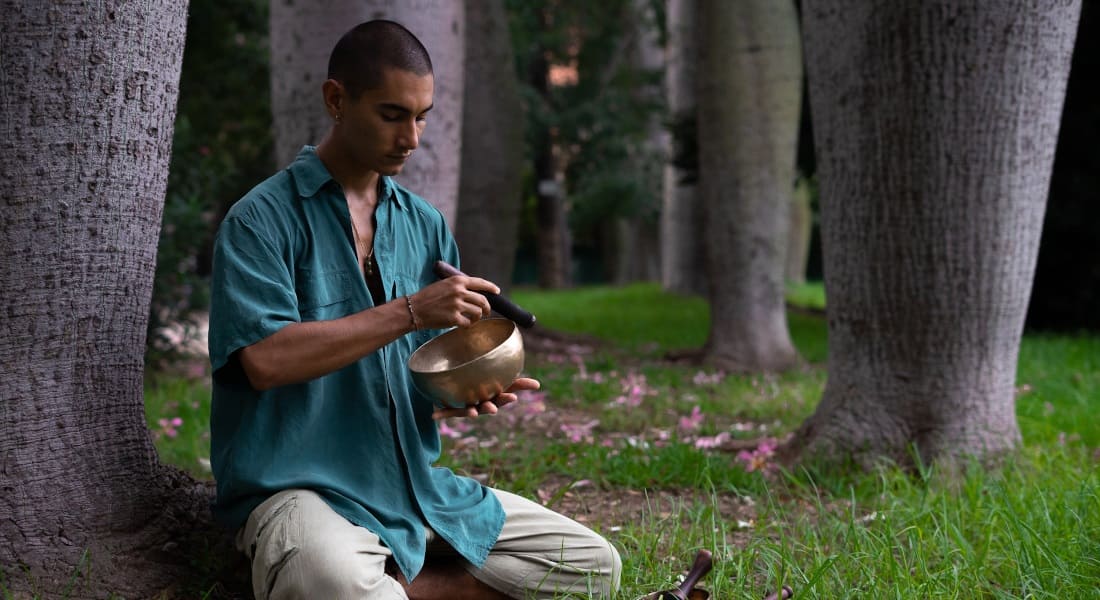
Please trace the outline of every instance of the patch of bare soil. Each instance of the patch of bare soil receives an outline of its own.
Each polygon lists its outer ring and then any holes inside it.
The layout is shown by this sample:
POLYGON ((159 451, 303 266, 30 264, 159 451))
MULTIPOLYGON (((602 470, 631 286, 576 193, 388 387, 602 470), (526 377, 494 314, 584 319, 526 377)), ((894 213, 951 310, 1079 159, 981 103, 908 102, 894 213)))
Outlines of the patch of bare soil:
POLYGON ((743 545, 751 535, 751 524, 755 522, 757 514, 755 502, 749 498, 732 493, 711 494, 696 490, 641 490, 625 488, 598 488, 590 483, 572 481, 565 477, 556 476, 547 479, 538 490, 539 497, 547 506, 584 524, 614 533, 621 530, 625 525, 646 522, 665 522, 671 527, 690 528, 690 514, 700 507, 713 507, 721 520, 731 525, 726 544, 743 545))

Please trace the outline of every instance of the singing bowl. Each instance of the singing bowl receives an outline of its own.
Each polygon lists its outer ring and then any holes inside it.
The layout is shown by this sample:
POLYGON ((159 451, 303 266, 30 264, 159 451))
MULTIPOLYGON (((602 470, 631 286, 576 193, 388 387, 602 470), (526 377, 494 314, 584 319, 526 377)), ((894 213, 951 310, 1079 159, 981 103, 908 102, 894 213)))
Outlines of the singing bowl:
POLYGON ((520 373, 524 365, 524 352, 522 336, 514 321, 498 318, 482 319, 468 327, 455 328, 421 345, 409 358, 407 363, 414 384, 420 392, 440 405, 457 408, 474 405, 491 398, 508 387, 520 373))

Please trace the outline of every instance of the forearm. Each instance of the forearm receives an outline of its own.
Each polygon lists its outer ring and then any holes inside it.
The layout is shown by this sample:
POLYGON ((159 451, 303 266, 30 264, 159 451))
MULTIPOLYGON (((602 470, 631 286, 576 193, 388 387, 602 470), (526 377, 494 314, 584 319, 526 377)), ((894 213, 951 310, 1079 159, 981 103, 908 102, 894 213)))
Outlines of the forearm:
POLYGON ((394 301, 335 320, 295 323, 286 326, 274 334, 239 351, 241 365, 251 385, 260 390, 307 381, 338 370, 377 350, 414 329, 404 298, 399 298, 394 301))

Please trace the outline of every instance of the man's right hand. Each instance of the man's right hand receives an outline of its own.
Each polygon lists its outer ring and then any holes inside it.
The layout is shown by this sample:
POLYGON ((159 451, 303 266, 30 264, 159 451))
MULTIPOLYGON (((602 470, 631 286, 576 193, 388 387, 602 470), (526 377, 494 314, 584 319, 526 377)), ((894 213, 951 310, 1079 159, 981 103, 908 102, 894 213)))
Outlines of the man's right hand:
POLYGON ((240 363, 251 385, 259 390, 310 380, 342 368, 409 332, 412 327, 438 329, 455 326, 466 327, 490 314, 491 309, 487 299, 480 292, 499 292, 499 288, 487 280, 465 276, 454 276, 435 282, 407 298, 397 298, 383 305, 330 321, 314 321, 289 324, 270 336, 238 351, 240 363), (407 312, 411 304, 413 316, 407 312))
POLYGON ((487 299, 481 292, 500 293, 499 287, 487 280, 463 275, 458 275, 439 280, 423 288, 409 297, 415 318, 420 328, 437 329, 455 326, 466 327, 491 314, 491 308, 487 299))

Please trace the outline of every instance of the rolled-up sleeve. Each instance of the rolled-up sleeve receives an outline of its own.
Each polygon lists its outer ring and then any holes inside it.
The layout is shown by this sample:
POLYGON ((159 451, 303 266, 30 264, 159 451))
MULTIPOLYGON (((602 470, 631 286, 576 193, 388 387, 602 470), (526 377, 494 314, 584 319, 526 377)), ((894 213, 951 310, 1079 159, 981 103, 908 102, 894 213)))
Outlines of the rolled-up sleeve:
POLYGON ((215 372, 226 364, 233 353, 273 334, 288 324, 301 321, 295 292, 293 274, 283 254, 284 250, 272 241, 270 233, 246 219, 231 216, 222 223, 215 241, 211 287, 209 350, 212 368, 215 372))

